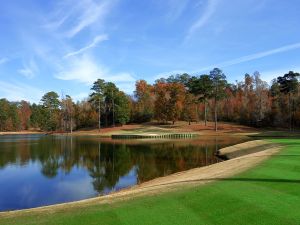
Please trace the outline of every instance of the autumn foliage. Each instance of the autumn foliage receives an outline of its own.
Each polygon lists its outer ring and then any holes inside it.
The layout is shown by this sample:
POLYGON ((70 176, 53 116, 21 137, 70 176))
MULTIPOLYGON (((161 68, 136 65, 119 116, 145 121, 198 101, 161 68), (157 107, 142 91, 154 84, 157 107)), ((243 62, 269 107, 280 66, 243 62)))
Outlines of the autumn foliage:
POLYGON ((186 121, 190 124, 192 122, 206 121, 206 120, 215 122, 215 127, 217 131, 217 121, 227 121, 255 127, 284 127, 294 130, 300 127, 300 101, 299 74, 291 71, 276 78, 269 84, 262 80, 259 72, 254 72, 253 75, 245 74, 243 81, 232 83, 228 82, 225 74, 220 69, 215 68, 208 74, 197 75, 191 76, 185 73, 160 79, 151 84, 144 80, 140 80, 136 82, 134 94, 130 96, 119 90, 114 83, 98 79, 91 88, 91 93, 86 99, 76 103, 68 96, 59 98, 58 94, 54 92, 48 92, 42 98, 40 104, 31 104, 25 101, 17 102, 10 102, 5 99, 0 99, 0 131, 14 131, 32 128, 44 130, 54 130, 69 131, 73 129, 121 125, 128 123, 142 123, 155 120, 160 123, 175 123, 180 120, 186 121))

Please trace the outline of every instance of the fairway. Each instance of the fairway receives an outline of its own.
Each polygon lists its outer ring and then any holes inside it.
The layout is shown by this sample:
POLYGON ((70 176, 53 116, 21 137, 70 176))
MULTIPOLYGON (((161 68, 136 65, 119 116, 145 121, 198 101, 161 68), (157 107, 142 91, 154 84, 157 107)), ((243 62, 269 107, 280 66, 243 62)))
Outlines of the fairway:
POLYGON ((87 225, 92 224, 126 224, 130 225, 141 224, 214 224, 299 224, 300 218, 300 141, 299 139, 281 139, 272 141, 286 145, 286 146, 279 154, 275 155, 260 165, 242 174, 225 180, 221 180, 205 185, 170 193, 153 196, 141 197, 132 200, 97 206, 93 206, 76 209, 68 209, 53 213, 49 210, 44 213, 27 214, 11 218, 0 218, 0 224, 17 224, 23 225, 40 224, 67 225, 83 224, 87 225))

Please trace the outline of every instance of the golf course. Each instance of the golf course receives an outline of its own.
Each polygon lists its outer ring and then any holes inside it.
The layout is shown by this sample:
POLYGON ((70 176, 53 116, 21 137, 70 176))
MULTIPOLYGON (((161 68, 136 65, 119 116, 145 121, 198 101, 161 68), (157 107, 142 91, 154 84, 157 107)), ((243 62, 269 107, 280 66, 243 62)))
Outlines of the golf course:
MULTIPOLYGON (((198 224, 245 224, 245 220, 249 224, 298 224, 300 217, 299 211, 300 199, 299 187, 300 181, 300 140, 295 138, 287 139, 268 139, 268 141, 281 146, 277 152, 268 156, 261 162, 245 171, 229 177, 212 179, 207 183, 195 183, 191 185, 184 185, 169 191, 125 198, 119 200, 105 201, 105 203, 98 202, 91 204, 84 204, 67 207, 52 207, 35 210, 4 212, 0 214, 0 224, 10 225, 67 224, 73 225, 78 224, 115 224, 198 224)), ((251 157, 263 157, 263 154, 251 157)))

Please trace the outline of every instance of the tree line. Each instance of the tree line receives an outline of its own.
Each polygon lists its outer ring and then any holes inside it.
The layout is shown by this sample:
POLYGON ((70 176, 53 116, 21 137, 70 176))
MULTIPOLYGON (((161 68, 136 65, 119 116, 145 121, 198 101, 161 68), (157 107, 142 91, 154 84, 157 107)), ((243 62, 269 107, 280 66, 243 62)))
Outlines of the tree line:
POLYGON ((287 127, 292 130, 300 126, 300 89, 299 78, 300 74, 292 71, 273 79, 270 85, 261 79, 259 72, 254 72, 253 75, 245 74, 244 80, 233 84, 228 82, 225 74, 219 68, 215 68, 208 74, 204 74, 197 76, 192 76, 186 73, 157 80, 152 86, 143 80, 137 81, 132 106, 132 120, 139 123, 155 119, 162 123, 166 123, 170 121, 174 123, 179 120, 188 121, 189 123, 203 120, 206 126, 208 121, 215 121, 215 130, 218 130, 217 121, 233 122, 254 127, 287 127))
POLYGON ((159 79, 153 84, 149 84, 144 80, 137 81, 134 94, 130 96, 121 91, 114 83, 98 79, 91 88, 91 94, 85 99, 75 103, 69 95, 59 97, 57 93, 52 91, 45 94, 39 104, 31 104, 27 101, 11 102, 5 99, 0 99, 0 131, 12 131, 25 130, 33 128, 48 131, 67 131, 71 132, 75 129, 88 128, 96 128, 109 127, 129 123, 142 123, 156 120, 161 123, 175 122, 181 120, 189 122, 198 122, 202 120, 206 126, 208 121, 215 121, 215 130, 219 129, 216 122, 221 121, 234 122, 246 125, 258 127, 266 126, 287 127, 292 130, 300 126, 300 97, 299 73, 291 71, 273 80, 270 85, 261 79, 259 72, 254 72, 253 75, 245 74, 244 80, 233 84, 228 82, 225 74, 219 68, 215 68, 208 74, 193 76, 186 73, 159 79))
POLYGON ((102 123, 104 127, 113 126, 117 123, 122 125, 128 122, 130 118, 130 97, 118 89, 114 83, 103 81, 105 80, 98 79, 92 87, 90 96, 86 99, 75 103, 69 95, 60 97, 56 92, 52 91, 45 94, 42 97, 39 104, 35 103, 31 104, 25 101, 17 102, 10 102, 5 99, 0 99, 0 131, 13 131, 33 129, 39 129, 45 131, 66 131, 71 132, 75 129, 86 128, 92 128, 99 124, 99 130, 102 123))

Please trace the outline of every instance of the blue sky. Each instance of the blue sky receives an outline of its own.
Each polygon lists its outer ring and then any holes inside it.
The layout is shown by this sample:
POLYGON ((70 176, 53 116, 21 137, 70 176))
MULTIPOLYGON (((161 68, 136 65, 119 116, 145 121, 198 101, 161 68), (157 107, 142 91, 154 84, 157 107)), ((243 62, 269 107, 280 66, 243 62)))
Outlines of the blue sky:
POLYGON ((194 74, 206 73, 218 65, 225 73, 229 81, 242 80, 245 73, 259 71, 266 82, 290 70, 300 71, 300 4, 299 0, 167 0, 75 0, 53 1, 31 0, 12 0, 1 2, 0 13, 0 98, 4 97, 10 100, 24 99, 37 103, 45 92, 54 90, 60 94, 70 94, 76 101, 88 96, 90 87, 94 80, 100 78, 116 83, 120 89, 130 94, 134 89, 135 80, 142 79, 152 82, 160 77, 183 72, 194 74))

